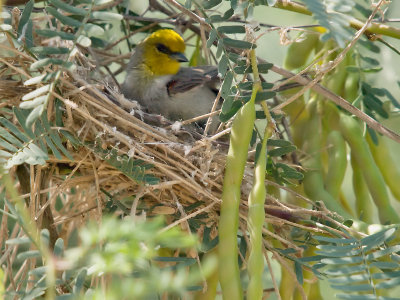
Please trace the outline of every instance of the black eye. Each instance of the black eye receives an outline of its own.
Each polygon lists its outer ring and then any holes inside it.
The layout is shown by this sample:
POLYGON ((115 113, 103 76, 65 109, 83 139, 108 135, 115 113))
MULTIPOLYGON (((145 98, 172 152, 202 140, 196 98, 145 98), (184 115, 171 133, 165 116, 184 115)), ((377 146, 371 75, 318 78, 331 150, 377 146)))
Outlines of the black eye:
POLYGON ((163 44, 157 44, 156 47, 158 51, 165 54, 169 54, 171 53, 170 49, 163 44))

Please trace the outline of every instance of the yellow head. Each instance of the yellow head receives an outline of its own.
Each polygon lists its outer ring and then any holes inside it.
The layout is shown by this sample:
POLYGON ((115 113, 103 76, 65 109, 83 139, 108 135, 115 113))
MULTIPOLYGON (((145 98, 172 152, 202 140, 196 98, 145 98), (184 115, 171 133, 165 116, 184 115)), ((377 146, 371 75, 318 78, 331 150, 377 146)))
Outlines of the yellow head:
POLYGON ((143 41, 144 53, 144 63, 151 71, 155 75, 175 75, 179 70, 180 66, 180 62, 188 61, 184 55, 185 47, 184 41, 180 35, 171 29, 160 29, 153 33, 143 41))

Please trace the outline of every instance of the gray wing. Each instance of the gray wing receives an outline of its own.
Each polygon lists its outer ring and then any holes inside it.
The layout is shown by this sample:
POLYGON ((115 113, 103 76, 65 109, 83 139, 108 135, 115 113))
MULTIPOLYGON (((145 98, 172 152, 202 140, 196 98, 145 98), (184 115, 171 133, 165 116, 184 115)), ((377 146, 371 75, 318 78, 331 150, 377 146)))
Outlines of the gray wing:
POLYGON ((215 88, 220 81, 218 76, 218 72, 217 67, 213 66, 201 66, 199 67, 181 67, 178 73, 172 77, 171 81, 167 85, 168 93, 171 95, 188 91, 194 88, 202 85, 206 85, 211 88, 215 88))

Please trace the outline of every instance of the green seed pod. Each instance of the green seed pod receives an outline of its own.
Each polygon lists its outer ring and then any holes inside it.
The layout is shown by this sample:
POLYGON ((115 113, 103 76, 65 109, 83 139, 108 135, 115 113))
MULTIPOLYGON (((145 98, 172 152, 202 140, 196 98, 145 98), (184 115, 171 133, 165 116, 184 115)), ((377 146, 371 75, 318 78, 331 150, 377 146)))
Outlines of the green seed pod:
POLYGON ((366 184, 364 179, 362 170, 360 166, 359 166, 354 156, 358 154, 352 154, 351 158, 351 162, 353 174, 353 188, 355 196, 355 201, 357 213, 358 217, 363 221, 370 224, 374 223, 373 216, 376 210, 373 204, 366 184))
POLYGON ((347 158, 346 145, 344 140, 340 132, 336 131, 331 131, 328 135, 327 140, 327 144, 329 157, 327 174, 325 178, 325 187, 327 191, 331 194, 333 198, 337 200, 339 197, 341 186, 345 175, 347 164, 347 158))
POLYGON ((400 202, 400 172, 398 168, 396 168, 396 164, 394 162, 385 139, 378 136, 378 145, 374 144, 369 135, 367 137, 367 141, 373 157, 380 171, 381 171, 385 181, 393 195, 400 202))
POLYGON ((233 122, 230 137, 230 144, 226 160, 226 165, 223 186, 222 200, 219 223, 219 278, 222 290, 223 298, 231 300, 243 300, 238 261, 238 255, 237 236, 239 213, 239 206, 241 198, 241 184, 247 159, 248 149, 255 120, 255 98, 257 90, 253 89, 252 98, 238 111, 233 122))
POLYGON ((284 67, 290 70, 300 68, 305 66, 310 55, 315 48, 318 44, 319 38, 319 34, 315 33, 307 33, 302 41, 293 43, 289 46, 284 62, 284 67))
POLYGON ((379 209, 378 212, 381 223, 400 223, 400 218, 390 203, 385 181, 372 156, 371 152, 365 139, 364 140, 362 129, 358 122, 352 117, 342 114, 340 120, 340 128, 343 136, 349 145, 354 156, 363 173, 363 175, 369 189, 371 195, 376 205, 379 209))

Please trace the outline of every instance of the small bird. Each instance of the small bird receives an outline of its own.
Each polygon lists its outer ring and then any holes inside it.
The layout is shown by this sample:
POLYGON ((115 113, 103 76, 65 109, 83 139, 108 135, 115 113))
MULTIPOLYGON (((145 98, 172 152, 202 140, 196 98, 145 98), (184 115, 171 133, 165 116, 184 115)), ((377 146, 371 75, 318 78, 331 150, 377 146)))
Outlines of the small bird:
MULTIPOLYGON (((121 88, 122 92, 126 98, 137 101, 142 106, 150 113, 155 114, 160 114, 168 119, 172 121, 177 121, 189 119, 210 113, 213 104, 216 97, 216 85, 219 81, 217 67, 213 66, 191 67, 181 67, 179 63, 188 61, 184 54, 185 48, 185 44, 183 39, 176 31, 169 29, 161 29, 156 31, 139 44, 137 45, 128 65, 126 71, 127 72, 125 80, 121 88)), ((213 124, 212 128, 216 128, 216 120, 213 120, 213 124)))

